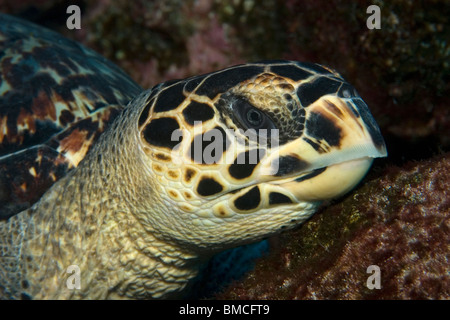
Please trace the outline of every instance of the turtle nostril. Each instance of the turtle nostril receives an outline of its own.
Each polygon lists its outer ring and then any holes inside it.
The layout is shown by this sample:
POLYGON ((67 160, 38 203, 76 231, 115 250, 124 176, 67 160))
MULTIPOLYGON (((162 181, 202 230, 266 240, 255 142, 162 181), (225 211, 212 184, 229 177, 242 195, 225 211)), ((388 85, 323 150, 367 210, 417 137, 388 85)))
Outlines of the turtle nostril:
POLYGON ((343 90, 342 94, 343 92, 343 97, 346 98, 350 98, 351 96, 351 94, 349 90, 343 90))

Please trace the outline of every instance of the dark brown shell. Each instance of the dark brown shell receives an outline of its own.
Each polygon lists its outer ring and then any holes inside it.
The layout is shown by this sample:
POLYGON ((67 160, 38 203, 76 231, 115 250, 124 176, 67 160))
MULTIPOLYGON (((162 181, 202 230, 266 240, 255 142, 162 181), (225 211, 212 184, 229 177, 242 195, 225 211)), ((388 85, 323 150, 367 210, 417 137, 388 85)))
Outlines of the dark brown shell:
POLYGON ((28 207, 39 199, 51 185, 79 163, 86 153, 111 121, 130 100, 143 90, 118 67, 93 51, 50 30, 10 16, 0 14, 0 219, 4 219, 28 207))

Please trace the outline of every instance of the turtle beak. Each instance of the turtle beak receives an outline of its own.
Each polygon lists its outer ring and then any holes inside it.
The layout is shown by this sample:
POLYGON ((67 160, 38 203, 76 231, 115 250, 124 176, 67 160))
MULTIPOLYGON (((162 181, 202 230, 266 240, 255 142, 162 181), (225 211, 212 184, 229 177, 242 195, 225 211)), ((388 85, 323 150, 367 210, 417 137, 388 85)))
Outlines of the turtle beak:
POLYGON ((321 200, 339 197, 355 187, 367 172, 375 158, 387 156, 386 146, 376 123, 367 106, 360 97, 344 99, 336 96, 326 95, 306 108, 305 123, 305 129, 301 137, 277 148, 273 148, 268 156, 264 160, 260 169, 261 176, 268 175, 274 179, 272 183, 280 185, 299 200, 321 200))

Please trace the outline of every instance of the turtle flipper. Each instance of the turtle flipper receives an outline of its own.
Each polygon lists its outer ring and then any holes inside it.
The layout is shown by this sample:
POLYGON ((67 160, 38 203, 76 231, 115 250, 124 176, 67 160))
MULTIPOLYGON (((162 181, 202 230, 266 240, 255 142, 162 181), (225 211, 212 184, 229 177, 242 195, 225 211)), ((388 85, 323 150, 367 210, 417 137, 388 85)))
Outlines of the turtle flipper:
POLYGON ((16 214, 29 207, 38 200, 47 189, 56 181, 65 175, 73 166, 68 160, 57 151, 46 145, 39 145, 9 155, 5 157, 0 158, 0 220, 8 218, 16 214))

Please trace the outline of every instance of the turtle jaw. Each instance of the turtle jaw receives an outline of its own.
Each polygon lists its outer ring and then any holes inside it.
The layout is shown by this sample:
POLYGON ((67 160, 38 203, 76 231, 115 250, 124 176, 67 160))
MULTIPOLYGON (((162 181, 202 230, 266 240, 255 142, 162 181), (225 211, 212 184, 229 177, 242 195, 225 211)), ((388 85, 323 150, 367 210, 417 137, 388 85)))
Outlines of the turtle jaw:
POLYGON ((363 158, 347 161, 322 168, 294 179, 287 182, 283 182, 278 185, 283 189, 298 201, 322 201, 337 198, 343 196, 355 187, 364 177, 373 163, 373 158, 367 157, 363 158))

